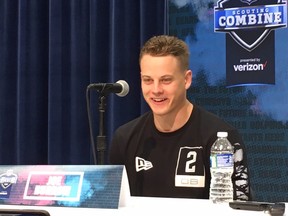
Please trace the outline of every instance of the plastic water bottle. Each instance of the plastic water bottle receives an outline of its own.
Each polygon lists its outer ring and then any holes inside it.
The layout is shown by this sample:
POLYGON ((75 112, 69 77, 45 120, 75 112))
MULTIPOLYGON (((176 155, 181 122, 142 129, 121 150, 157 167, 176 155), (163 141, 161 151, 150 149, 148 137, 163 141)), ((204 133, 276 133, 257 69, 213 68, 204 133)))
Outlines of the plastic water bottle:
POLYGON ((233 173, 234 169, 234 149, 233 147, 227 138, 228 134, 227 132, 217 132, 217 139, 214 143, 211 148, 210 161, 210 169, 211 175, 210 192, 209 199, 213 201, 213 203, 223 203, 233 201, 233 186, 231 177, 233 173))

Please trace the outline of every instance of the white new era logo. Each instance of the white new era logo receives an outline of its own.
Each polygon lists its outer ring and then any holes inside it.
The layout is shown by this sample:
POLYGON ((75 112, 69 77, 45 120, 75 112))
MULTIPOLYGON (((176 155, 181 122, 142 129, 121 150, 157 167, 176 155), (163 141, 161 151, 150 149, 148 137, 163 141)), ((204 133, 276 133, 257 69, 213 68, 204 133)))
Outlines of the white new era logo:
POLYGON ((139 157, 136 157, 135 159, 135 163, 136 171, 138 172, 142 170, 147 170, 153 167, 152 163, 149 161, 147 161, 139 157))

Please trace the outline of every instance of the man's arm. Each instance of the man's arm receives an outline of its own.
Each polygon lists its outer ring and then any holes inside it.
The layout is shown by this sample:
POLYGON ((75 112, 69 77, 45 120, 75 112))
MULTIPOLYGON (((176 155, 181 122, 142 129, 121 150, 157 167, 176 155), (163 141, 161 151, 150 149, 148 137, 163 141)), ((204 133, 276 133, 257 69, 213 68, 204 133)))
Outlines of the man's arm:
POLYGON ((245 152, 245 149, 239 143, 235 143, 234 146, 234 153, 235 151, 234 158, 234 172, 232 178, 234 189, 234 196, 236 200, 251 200, 249 174, 245 152))

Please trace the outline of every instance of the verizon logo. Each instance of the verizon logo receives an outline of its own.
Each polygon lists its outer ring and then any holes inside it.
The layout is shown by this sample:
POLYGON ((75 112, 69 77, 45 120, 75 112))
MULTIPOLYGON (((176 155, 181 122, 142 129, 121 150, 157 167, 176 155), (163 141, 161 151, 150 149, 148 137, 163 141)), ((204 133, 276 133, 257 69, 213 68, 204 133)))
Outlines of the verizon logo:
POLYGON ((245 64, 233 65, 234 69, 234 71, 241 71, 239 72, 245 71, 243 72, 248 71, 263 71, 267 65, 267 61, 263 64, 264 63, 254 64, 247 63, 245 64))

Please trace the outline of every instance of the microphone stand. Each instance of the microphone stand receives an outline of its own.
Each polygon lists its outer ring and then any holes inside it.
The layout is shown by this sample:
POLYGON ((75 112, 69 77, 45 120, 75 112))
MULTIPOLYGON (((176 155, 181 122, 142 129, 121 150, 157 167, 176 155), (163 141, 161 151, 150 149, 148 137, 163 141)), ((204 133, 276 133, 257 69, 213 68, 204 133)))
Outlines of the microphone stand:
POLYGON ((105 101, 106 97, 104 96, 106 95, 100 94, 99 99, 99 135, 97 136, 97 140, 96 147, 98 155, 97 156, 97 164, 99 165, 103 165, 105 161, 104 158, 105 158, 106 142, 106 137, 104 133, 104 117, 106 104, 105 101))
POLYGON ((86 89, 86 97, 87 109, 89 125, 91 145, 93 156, 94 162, 96 166, 96 164, 103 165, 105 162, 106 140, 106 137, 104 133, 104 117, 106 104, 105 100, 108 93, 115 93, 119 96, 122 97, 128 94, 129 90, 129 86, 127 82, 123 80, 118 80, 115 84, 111 83, 99 83, 89 84, 86 89), (97 141, 95 145, 94 139, 92 123, 90 107, 90 95, 89 93, 90 89, 96 89, 100 94, 99 99, 98 97, 99 103, 99 134, 97 137, 97 141))

